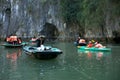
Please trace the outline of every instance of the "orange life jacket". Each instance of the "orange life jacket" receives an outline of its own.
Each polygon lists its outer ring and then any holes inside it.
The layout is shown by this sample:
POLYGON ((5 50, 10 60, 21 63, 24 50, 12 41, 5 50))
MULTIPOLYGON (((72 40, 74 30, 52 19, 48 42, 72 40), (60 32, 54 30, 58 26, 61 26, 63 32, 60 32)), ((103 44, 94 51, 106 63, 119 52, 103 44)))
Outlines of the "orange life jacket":
POLYGON ((6 40, 7 42, 11 42, 11 38, 9 37, 7 37, 6 40))
POLYGON ((10 36, 12 42, 13 41, 17 41, 17 36, 10 36))

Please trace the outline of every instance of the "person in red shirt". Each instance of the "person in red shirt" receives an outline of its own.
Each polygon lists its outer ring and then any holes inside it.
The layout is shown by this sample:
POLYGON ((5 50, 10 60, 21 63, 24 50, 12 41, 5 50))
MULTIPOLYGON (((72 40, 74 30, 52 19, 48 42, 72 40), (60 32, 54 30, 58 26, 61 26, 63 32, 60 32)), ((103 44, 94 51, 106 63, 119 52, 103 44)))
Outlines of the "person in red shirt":
POLYGON ((93 47, 93 44, 90 40, 87 46, 88 47, 93 47))

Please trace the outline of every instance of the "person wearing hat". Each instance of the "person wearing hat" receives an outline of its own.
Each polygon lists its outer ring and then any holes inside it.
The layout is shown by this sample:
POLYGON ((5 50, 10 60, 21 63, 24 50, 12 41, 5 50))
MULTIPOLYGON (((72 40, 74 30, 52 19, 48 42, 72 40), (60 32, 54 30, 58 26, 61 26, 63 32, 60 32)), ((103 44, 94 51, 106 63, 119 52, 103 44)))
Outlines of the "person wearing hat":
POLYGON ((40 36, 39 36, 36 41, 37 43, 37 47, 42 47, 40 46, 44 44, 44 37, 40 36))

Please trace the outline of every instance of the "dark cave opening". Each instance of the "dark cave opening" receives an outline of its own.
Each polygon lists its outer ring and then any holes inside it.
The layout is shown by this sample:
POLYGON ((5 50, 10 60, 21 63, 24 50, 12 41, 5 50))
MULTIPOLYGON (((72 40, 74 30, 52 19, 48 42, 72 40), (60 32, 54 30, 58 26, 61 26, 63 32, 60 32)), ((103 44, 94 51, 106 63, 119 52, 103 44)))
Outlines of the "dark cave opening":
POLYGON ((47 40, 53 41, 57 39, 59 35, 59 32, 57 28, 54 24, 49 23, 45 23, 45 25, 43 25, 43 28, 41 32, 40 33, 40 34, 45 35, 47 40))

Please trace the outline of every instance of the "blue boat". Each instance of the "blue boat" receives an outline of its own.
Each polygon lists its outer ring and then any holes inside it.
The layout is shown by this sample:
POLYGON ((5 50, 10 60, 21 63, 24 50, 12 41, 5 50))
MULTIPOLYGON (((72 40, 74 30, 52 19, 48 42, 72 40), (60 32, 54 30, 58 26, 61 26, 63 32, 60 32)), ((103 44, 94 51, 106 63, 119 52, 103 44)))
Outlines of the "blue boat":
POLYGON ((90 48, 86 46, 78 46, 78 49, 88 51, 111 51, 111 48, 100 48, 90 47, 90 48))
POLYGON ((44 46, 44 49, 40 49, 40 47, 24 46, 23 49, 25 53, 31 56, 34 56, 35 58, 44 59, 51 59, 55 58, 59 55, 63 53, 62 52, 60 49, 51 47, 52 46, 44 46))

